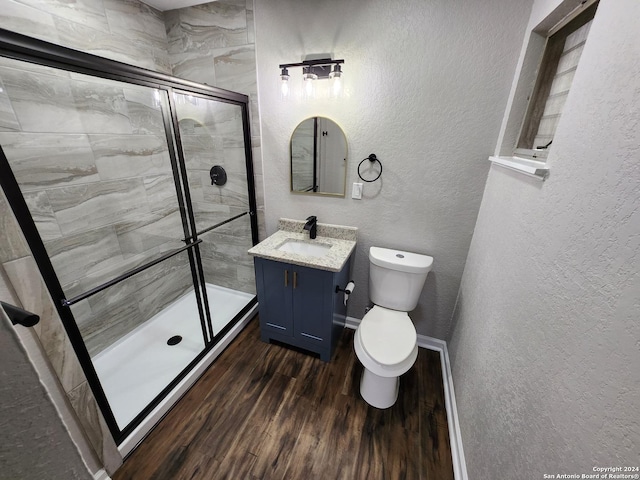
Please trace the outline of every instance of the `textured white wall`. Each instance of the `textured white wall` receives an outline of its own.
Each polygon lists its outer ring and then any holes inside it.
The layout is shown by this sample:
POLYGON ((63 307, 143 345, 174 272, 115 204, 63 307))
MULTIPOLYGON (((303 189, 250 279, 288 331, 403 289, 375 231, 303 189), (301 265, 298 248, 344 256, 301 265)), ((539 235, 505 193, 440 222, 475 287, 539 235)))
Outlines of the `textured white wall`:
MULTIPOLYGON (((390 2, 379 0, 324 1, 258 0, 255 6, 256 36, 267 233, 274 233, 280 216, 301 219, 313 214, 322 222, 359 227, 354 277, 357 285, 348 314, 361 319, 368 301, 368 250, 371 245, 396 248, 432 255, 435 260, 417 309, 411 314, 419 333, 442 338, 446 337, 489 165, 486 160, 494 147, 530 9, 531 0, 499 0, 450 2, 446 0, 390 2), (348 199, 292 195, 289 191, 289 138, 298 123, 314 114, 329 117, 342 126, 348 140, 349 154, 347 180, 348 199), (339 102, 323 100, 281 102, 277 88, 278 64, 300 61, 305 54, 333 53, 335 58, 344 58, 346 97, 339 102), (356 169, 358 162, 373 152, 385 164, 381 181, 365 185, 363 201, 350 199, 351 183, 358 180, 356 169)), ((300 75, 299 69, 291 70, 292 75, 300 75)))
POLYGON ((637 466, 640 444, 640 43, 637 38, 640 3, 635 0, 601 0, 549 157, 551 177, 543 184, 495 166, 490 171, 464 273, 449 346, 467 466, 475 479, 516 478, 542 478, 544 473, 591 473, 594 466, 637 466))
MULTIPOLYGON (((3 309, 0 308, 0 386, 0 424, 2 428, 2 442, 0 448, 0 479, 11 479, 62 478, 72 480, 89 480, 93 477, 89 472, 45 389, 41 383, 18 337, 16 330, 26 328, 19 325, 13 327, 3 309)), ((6 296, 6 286, 0 274, 0 291, 6 296)))

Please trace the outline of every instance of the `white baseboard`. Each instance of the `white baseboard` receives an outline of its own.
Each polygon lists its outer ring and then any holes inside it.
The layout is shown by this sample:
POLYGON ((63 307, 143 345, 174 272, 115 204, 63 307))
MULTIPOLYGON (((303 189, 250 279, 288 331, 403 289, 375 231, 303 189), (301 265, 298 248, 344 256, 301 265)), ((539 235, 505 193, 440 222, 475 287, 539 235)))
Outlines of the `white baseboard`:
POLYGON ((111 478, 104 469, 102 469, 93 474, 93 476, 94 480, 111 480, 111 478))
MULTIPOLYGON (((468 477, 463 449, 461 433, 460 429, 451 370, 446 341, 418 334, 417 342, 419 347, 429 349, 440 353, 441 366, 445 398, 445 407, 446 409, 454 474, 455 480, 468 480, 468 477)), ((345 324, 346 328, 356 329, 361 320, 353 317, 347 317, 345 324)))

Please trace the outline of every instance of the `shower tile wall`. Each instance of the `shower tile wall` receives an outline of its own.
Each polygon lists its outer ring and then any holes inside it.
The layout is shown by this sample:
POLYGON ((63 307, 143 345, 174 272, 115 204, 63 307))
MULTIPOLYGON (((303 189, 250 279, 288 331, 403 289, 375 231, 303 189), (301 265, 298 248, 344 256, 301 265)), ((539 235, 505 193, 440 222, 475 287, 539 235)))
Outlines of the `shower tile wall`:
MULTIPOLYGON (((0 118, 0 143, 11 165, 67 297, 75 296, 181 245, 180 239, 184 238, 161 113, 151 90, 33 66, 26 72, 19 62, 1 59, 0 76, 3 86, 0 96, 3 114, 0 118)), ((192 287, 189 268, 184 273, 168 262, 162 275, 165 285, 152 288, 138 277, 127 283, 127 291, 117 285, 73 309, 89 351, 95 355, 152 316, 192 287), (157 302, 148 302, 150 291, 157 302)))
POLYGON ((89 53, 149 69, 171 74, 163 17, 162 13, 136 0, 79 0, 72 2, 56 0, 3 0, 0 12, 0 27, 19 33, 89 53))
MULTIPOLYGON (((202 230, 249 210, 248 187, 246 179, 245 157, 241 110, 239 106, 178 95, 176 99, 177 114, 197 229, 202 230), (223 166, 227 174, 227 183, 221 186, 213 185, 210 178, 210 168, 215 165, 223 166)), ((255 294, 255 280, 253 276, 252 258, 246 252, 252 246, 249 216, 244 216, 219 228, 202 235, 201 253, 207 283, 255 294)))
POLYGON ((183 78, 242 93, 249 96, 255 183, 258 213, 259 235, 262 240, 266 235, 264 223, 264 199, 262 175, 259 115, 257 91, 257 75, 255 57, 255 44, 253 12, 253 0, 222 0, 205 4, 165 12, 166 31, 169 45, 169 59, 174 75, 183 78))

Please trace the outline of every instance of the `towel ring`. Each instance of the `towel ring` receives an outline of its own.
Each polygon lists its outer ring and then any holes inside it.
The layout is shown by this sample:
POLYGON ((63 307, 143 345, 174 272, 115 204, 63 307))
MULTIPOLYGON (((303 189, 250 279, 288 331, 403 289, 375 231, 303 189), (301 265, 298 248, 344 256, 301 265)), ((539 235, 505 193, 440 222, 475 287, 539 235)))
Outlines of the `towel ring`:
POLYGON ((382 165, 379 159, 377 159, 376 155, 372 153, 361 161, 358 166, 357 172, 360 179, 364 181, 369 183, 374 182, 379 179, 382 173, 382 165), (379 173, 374 179, 370 180, 364 179, 361 174, 360 171, 361 165, 368 159, 371 163, 376 162, 380 165, 380 171, 379 173))

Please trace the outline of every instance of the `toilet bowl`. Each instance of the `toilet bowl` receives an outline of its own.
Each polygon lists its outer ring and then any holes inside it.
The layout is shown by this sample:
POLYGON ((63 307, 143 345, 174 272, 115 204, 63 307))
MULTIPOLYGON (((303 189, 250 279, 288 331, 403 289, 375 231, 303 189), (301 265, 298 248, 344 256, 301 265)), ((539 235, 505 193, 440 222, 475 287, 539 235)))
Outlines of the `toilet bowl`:
POLYGON ((408 314, 416 305, 434 258, 424 255, 371 246, 369 254, 370 263, 369 290, 374 307, 366 313, 356 331, 354 338, 354 350, 364 369, 360 384, 360 391, 364 401, 377 408, 384 409, 392 406, 397 400, 399 388, 399 377, 410 369, 417 359, 418 351, 416 330, 408 314))
POLYGON ((389 408, 396 402, 399 388, 399 377, 410 369, 415 362, 418 354, 417 335, 412 322, 407 313, 388 309, 375 305, 363 318, 354 337, 354 346, 357 357, 364 366, 364 370, 360 384, 361 395, 368 404, 381 409, 389 408))

